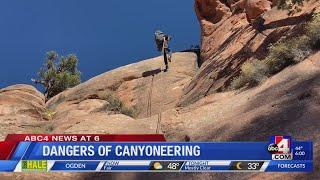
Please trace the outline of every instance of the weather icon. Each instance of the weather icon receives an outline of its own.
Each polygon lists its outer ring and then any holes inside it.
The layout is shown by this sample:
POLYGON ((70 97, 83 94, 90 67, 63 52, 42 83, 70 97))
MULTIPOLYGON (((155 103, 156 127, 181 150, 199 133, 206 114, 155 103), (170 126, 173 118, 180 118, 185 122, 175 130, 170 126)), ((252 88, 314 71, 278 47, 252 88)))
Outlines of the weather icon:
POLYGON ((155 170, 159 170, 163 169, 163 166, 159 163, 161 162, 155 162, 153 166, 155 170))

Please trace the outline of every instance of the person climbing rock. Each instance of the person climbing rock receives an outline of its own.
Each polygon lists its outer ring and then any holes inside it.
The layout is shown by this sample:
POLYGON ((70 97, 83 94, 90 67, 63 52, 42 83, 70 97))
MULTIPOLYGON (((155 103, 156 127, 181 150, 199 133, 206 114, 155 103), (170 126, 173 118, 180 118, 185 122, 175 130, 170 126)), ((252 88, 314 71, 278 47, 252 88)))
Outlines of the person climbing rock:
POLYGON ((169 42, 172 38, 171 36, 167 35, 161 31, 157 30, 155 33, 155 40, 157 47, 157 49, 158 51, 163 53, 164 61, 166 67, 164 71, 166 72, 169 69, 168 62, 171 62, 171 51, 169 47, 169 42))

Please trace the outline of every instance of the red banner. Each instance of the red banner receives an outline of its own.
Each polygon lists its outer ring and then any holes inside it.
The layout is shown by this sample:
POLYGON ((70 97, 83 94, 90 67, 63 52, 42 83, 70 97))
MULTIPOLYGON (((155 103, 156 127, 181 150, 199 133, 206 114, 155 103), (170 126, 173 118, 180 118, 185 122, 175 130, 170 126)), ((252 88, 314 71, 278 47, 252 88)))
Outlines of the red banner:
POLYGON ((9 159, 12 154, 14 151, 16 147, 17 143, 13 142, 0 142, 0 160, 5 160, 9 159))
POLYGON ((156 134, 134 135, 111 135, 91 134, 10 134, 6 137, 5 141, 16 142, 26 141, 35 142, 164 142, 166 141, 164 135, 156 134))

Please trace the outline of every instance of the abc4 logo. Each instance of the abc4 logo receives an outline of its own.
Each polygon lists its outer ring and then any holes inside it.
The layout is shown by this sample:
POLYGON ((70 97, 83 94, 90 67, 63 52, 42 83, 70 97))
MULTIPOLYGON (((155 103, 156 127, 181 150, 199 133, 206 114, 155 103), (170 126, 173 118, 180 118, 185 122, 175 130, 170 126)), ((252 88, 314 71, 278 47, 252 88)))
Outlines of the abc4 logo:
POLYGON ((291 147, 291 139, 290 137, 282 136, 275 136, 273 137, 272 138, 271 143, 268 147, 268 151, 272 154, 272 160, 292 160, 293 157, 291 147))

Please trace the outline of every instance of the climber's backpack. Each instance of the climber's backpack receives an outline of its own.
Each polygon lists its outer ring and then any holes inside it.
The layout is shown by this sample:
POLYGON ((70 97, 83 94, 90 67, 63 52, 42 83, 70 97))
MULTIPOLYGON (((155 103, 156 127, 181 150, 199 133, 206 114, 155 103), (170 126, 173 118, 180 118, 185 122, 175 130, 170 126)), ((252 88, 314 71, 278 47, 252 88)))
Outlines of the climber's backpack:
POLYGON ((157 46, 157 50, 160 52, 161 52, 163 47, 164 39, 166 35, 161 31, 156 31, 155 34, 155 42, 157 46))

